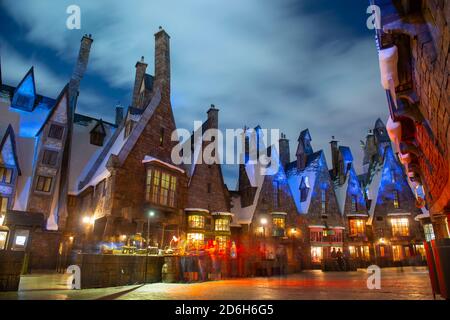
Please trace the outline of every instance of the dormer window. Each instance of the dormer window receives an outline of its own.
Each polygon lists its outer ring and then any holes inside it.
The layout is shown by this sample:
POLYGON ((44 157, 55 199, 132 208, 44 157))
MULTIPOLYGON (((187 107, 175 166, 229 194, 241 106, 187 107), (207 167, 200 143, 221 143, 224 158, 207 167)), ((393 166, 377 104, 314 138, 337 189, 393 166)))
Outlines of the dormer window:
POLYGON ((308 177, 303 177, 300 184, 300 200, 301 202, 305 202, 307 200, 308 196, 310 190, 309 179, 308 177))
POLYGON ((60 125, 55 124, 51 124, 49 131, 48 137, 54 139, 61 140, 63 136, 64 131, 64 127, 60 125))
POLYGON ((105 137, 105 135, 97 132, 91 132, 90 139, 90 143, 93 145, 99 146, 103 146, 105 137))
POLYGON ((352 207, 352 212, 356 212, 358 210, 357 205, 357 196, 353 195, 352 194, 351 201, 352 199, 352 204, 351 209, 352 207))

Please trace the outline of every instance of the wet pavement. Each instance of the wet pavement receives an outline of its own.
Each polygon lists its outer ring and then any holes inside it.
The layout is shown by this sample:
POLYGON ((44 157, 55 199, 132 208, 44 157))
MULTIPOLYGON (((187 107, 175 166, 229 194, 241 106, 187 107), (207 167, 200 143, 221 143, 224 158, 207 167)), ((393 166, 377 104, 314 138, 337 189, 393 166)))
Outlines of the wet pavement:
POLYGON ((88 300, 97 299, 142 300, 175 299, 204 300, 216 300, 220 299, 241 300, 264 299, 272 300, 331 299, 353 300, 406 299, 433 299, 428 273, 425 267, 406 267, 404 268, 390 268, 382 269, 381 278, 381 289, 369 290, 367 286, 367 272, 363 269, 353 272, 322 272, 318 270, 305 271, 301 273, 282 277, 260 278, 249 278, 186 284, 165 284, 161 283, 100 289, 68 290, 67 280, 69 276, 60 274, 30 275, 22 277, 19 292, 0 293, 0 299, 65 299, 88 300))

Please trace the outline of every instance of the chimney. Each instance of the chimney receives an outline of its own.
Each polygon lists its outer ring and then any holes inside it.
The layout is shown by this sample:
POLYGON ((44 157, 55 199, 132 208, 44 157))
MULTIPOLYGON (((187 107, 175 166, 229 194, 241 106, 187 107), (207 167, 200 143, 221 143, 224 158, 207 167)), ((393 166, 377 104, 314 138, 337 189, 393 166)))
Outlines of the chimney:
POLYGON ((116 106, 116 112, 115 123, 118 127, 119 126, 122 124, 124 116, 124 109, 123 107, 119 102, 116 106))
POLYGON ((296 153, 297 163, 297 169, 302 170, 304 170, 306 166, 307 158, 307 154, 306 156, 304 142, 302 138, 302 137, 301 133, 298 139, 298 145, 296 153))
POLYGON ((170 96, 170 37, 160 26, 158 31, 155 35, 155 77, 154 82, 157 87, 159 86, 163 91, 168 90, 166 91, 170 96))
POLYGON ((209 110, 207 111, 208 119, 208 128, 218 129, 218 115, 219 109, 216 108, 214 104, 211 104, 211 106, 209 110))
POLYGON ((144 62, 144 56, 142 56, 140 61, 137 62, 135 67, 136 69, 135 81, 134 85, 132 101, 132 106, 135 107, 139 107, 139 98, 141 86, 145 75, 148 64, 144 62))
POLYGON ((92 36, 90 33, 89 35, 85 34, 81 40, 80 50, 79 53, 76 65, 71 78, 69 87, 70 89, 70 105, 73 111, 75 111, 76 101, 78 94, 81 80, 83 77, 86 71, 89 59, 91 47, 93 42, 92 36))
POLYGON ((280 154, 279 156, 281 165, 282 165, 284 169, 290 162, 290 150, 289 141, 284 133, 281 133, 281 137, 279 140, 279 150, 280 154))
POLYGON ((332 164, 333 172, 334 176, 337 176, 339 170, 338 165, 339 167, 339 158, 338 141, 336 141, 334 136, 332 136, 332 140, 330 141, 331 149, 332 164))

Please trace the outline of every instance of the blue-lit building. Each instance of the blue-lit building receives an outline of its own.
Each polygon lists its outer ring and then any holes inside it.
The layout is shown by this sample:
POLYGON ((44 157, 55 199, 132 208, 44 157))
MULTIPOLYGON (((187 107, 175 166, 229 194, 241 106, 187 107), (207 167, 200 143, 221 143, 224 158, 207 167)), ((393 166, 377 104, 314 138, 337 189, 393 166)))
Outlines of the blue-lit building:
POLYGON ((367 225, 371 228, 375 261, 381 265, 414 264, 421 264, 425 257, 423 244, 424 238, 424 231, 417 218, 427 212, 416 207, 416 199, 403 168, 390 142, 385 126, 382 121, 378 118, 373 129, 369 131, 364 147, 365 154, 364 163, 365 172, 360 177, 366 199, 369 216, 367 225))

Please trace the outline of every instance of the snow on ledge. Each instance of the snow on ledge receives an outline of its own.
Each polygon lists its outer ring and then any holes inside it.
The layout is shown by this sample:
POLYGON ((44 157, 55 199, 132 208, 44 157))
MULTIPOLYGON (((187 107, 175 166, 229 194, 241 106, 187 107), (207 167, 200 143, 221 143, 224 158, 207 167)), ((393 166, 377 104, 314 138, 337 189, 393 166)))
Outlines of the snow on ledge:
POLYGON ((200 208, 185 208, 184 211, 191 212, 200 212, 209 213, 209 210, 200 208))
POLYGON ((184 173, 186 172, 182 169, 178 167, 163 161, 153 157, 149 156, 145 156, 144 159, 143 161, 142 159, 142 163, 145 163, 156 162, 170 168, 174 170, 176 170, 182 173, 184 173))
POLYGON ((409 216, 412 214, 408 212, 409 213, 389 213, 386 215, 391 216, 409 216))
POLYGON ((234 214, 229 212, 214 212, 210 215, 217 216, 234 216, 234 214))
POLYGON ((272 215, 286 215, 287 217, 287 213, 285 212, 271 212, 272 215))

